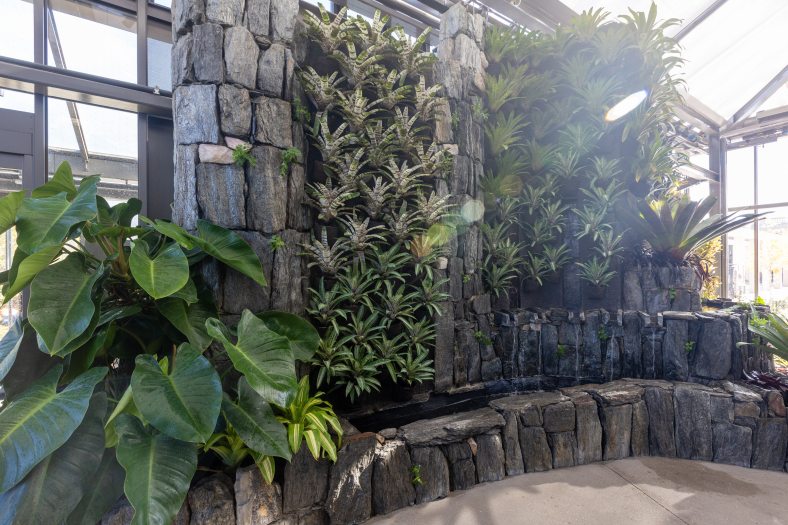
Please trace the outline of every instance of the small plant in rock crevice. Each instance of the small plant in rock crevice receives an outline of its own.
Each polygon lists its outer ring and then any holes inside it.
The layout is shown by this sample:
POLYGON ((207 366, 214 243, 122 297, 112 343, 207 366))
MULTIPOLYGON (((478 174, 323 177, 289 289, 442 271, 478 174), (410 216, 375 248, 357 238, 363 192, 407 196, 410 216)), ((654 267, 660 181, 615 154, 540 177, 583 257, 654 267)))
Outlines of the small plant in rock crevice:
POLYGON ((611 337, 606 326, 602 325, 604 326, 600 326, 597 332, 597 336, 602 344, 605 344, 609 339, 610 341, 611 337))
POLYGON ((269 242, 271 250, 275 252, 276 251, 286 246, 286 242, 278 235, 274 234, 269 242))
POLYGON ((410 468, 411 482, 414 487, 419 487, 424 485, 424 482, 421 476, 421 464, 413 464, 410 468))
POLYGON ((299 162, 301 158, 301 152, 298 148, 290 147, 282 152, 282 160, 279 169, 279 173, 281 177, 285 177, 289 174, 291 165, 296 162, 299 162))
POLYGON ((696 344, 694 341, 686 341, 684 345, 684 349, 687 354, 691 353, 695 348, 696 344))
POLYGON ((474 333, 475 339, 481 344, 487 346, 491 346, 493 343, 492 339, 486 334, 480 330, 479 330, 474 333))
POLYGON ((237 146, 233 149, 232 156, 234 162, 237 166, 242 167, 246 166, 255 167, 257 162, 255 158, 251 155, 251 145, 246 145, 242 144, 237 146))
POLYGON ((567 355, 568 349, 567 345, 563 344, 558 344, 556 354, 559 358, 562 358, 567 355))

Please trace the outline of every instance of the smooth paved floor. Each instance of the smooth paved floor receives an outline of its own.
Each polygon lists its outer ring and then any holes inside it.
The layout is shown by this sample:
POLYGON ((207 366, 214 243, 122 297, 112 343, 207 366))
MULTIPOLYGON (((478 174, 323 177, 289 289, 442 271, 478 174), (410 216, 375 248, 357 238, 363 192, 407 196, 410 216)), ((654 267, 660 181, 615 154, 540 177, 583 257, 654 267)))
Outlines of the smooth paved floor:
POLYGON ((377 525, 513 525, 517 524, 542 525, 728 525, 788 525, 788 474, 736 467, 712 463, 660 458, 633 458, 622 460, 510 477, 498 482, 479 485, 468 491, 455 492, 445 499, 404 509, 368 522, 377 525))

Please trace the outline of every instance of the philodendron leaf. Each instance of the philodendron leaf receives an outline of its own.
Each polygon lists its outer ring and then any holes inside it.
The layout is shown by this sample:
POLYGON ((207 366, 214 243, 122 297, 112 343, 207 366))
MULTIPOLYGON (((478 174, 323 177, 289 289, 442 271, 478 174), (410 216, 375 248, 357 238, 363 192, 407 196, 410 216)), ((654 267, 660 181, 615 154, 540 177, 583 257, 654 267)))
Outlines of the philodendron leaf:
POLYGON ((239 381, 239 399, 237 405, 226 394, 222 403, 222 410, 227 420, 232 426, 248 447, 259 453, 270 456, 275 456, 290 460, 291 456, 287 440, 287 433, 284 425, 277 420, 269 403, 260 396, 249 385, 246 379, 242 377, 239 381))
POLYGON ((94 475, 100 464, 104 450, 103 418, 106 412, 107 402, 105 393, 101 392, 93 396, 84 419, 65 444, 38 464, 23 481, 10 491, 0 496, 0 508, 5 508, 16 516, 10 520, 14 523, 63 523, 69 515, 77 506, 84 494, 89 493, 92 489, 104 491, 104 487, 95 485, 94 475), (4 504, 4 499, 9 496, 16 500, 16 504, 12 506, 4 504), (12 496, 8 493, 20 491, 24 494, 12 496))
POLYGON ((11 368, 16 359, 16 355, 23 340, 24 330, 24 325, 21 319, 17 319, 6 334, 0 341, 0 381, 1 383, 11 368))
POLYGON ((264 322, 249 311, 244 310, 237 328, 238 337, 236 342, 232 341, 229 331, 217 318, 209 319, 206 324, 209 335, 222 343, 235 368, 245 376, 252 388, 266 400, 279 406, 286 406, 288 395, 296 389, 296 380, 294 359, 288 340, 267 328, 264 322))
POLYGON ((127 414, 122 414, 117 418, 116 425, 119 436, 119 442, 117 448, 117 459, 126 472, 124 490, 127 498, 135 510, 132 525, 163 525, 171 523, 178 512, 186 496, 197 465, 197 447, 193 444, 175 439, 164 434, 156 433, 145 428, 139 419, 127 414))
POLYGON ((60 193, 65 193, 68 200, 72 200, 78 191, 74 182, 72 170, 70 164, 64 160, 58 167, 50 179, 43 185, 31 191, 31 195, 35 198, 51 197, 60 193))
POLYGON ((210 297, 202 296, 199 301, 193 304, 188 304, 182 300, 174 297, 166 298, 156 302, 156 306, 160 313, 179 331, 185 336, 192 345, 201 350, 205 350, 212 342, 211 336, 207 333, 205 324, 208 319, 217 316, 216 308, 210 297))
POLYGON ((12 298, 24 289, 37 274, 49 266, 51 262, 55 259, 62 249, 61 245, 54 245, 37 252, 33 254, 29 254, 18 248, 15 252, 12 266, 9 272, 8 282, 3 287, 3 305, 12 298))
POLYGON ((84 419, 94 387, 105 377, 107 368, 94 368, 83 374, 61 391, 56 391, 57 382, 62 372, 62 366, 56 366, 0 412, 0 463, 3 467, 0 471, 0 494, 14 486, 41 461, 65 443, 84 419))
POLYGON ((52 246, 62 244, 72 227, 77 224, 94 218, 97 214, 96 197, 96 190, 97 178, 83 179, 78 191, 72 201, 68 200, 65 193, 61 193, 48 197, 24 199, 17 214, 17 238, 18 248, 29 254, 33 254, 52 246))
POLYGON ((99 465, 92 477, 92 490, 87 491, 78 505, 69 515, 66 524, 71 525, 94 525, 100 521, 102 517, 114 504, 123 493, 123 488, 125 473, 116 458, 116 450, 112 448, 105 448, 99 465))
POLYGON ((222 396, 221 382, 218 374, 210 362, 197 349, 185 343, 178 347, 171 371, 168 375, 151 355, 137 355, 135 369, 132 374, 131 385, 135 404, 145 419, 158 430, 176 439, 197 443, 207 441, 213 432, 220 412, 222 396))
POLYGON ((268 311, 257 315, 268 328, 278 334, 287 338, 295 359, 304 362, 308 362, 317 350, 320 342, 320 335, 311 323, 299 316, 286 312, 268 311))
POLYGON ((148 244, 143 241, 139 241, 134 244, 129 260, 129 266, 132 274, 137 283, 154 299, 159 299, 170 296, 184 287, 189 279, 189 267, 187 258, 178 244, 170 242, 163 247, 155 256, 151 257, 148 244))
MULTIPOLYGON (((31 284, 28 317, 30 323, 44 342, 51 355, 64 355, 66 347, 85 332, 91 326, 96 309, 92 296, 92 291, 102 272, 88 267, 81 255, 71 254, 62 261, 50 266, 38 274, 31 284)), ((77 349, 72 346, 71 351, 77 349)))
POLYGON ((18 210, 24 198, 24 191, 17 191, 0 198, 0 233, 3 233, 12 227, 15 223, 18 210))

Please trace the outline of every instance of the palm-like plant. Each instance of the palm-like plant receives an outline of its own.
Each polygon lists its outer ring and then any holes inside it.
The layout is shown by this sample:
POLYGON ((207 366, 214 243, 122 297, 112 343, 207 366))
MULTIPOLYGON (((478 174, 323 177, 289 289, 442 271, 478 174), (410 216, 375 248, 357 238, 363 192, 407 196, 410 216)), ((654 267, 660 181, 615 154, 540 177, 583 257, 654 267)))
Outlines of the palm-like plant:
POLYGON ((647 201, 640 201, 630 198, 629 206, 621 208, 621 212, 633 232, 648 245, 649 250, 653 256, 675 263, 682 263, 699 247, 711 240, 752 222, 766 213, 724 214, 717 214, 706 217, 716 203, 716 197, 710 196, 700 201, 691 201, 687 195, 677 198, 647 201))
POLYGON ((595 256, 591 260, 583 262, 578 262, 579 272, 580 278, 597 287, 603 287, 607 286, 616 274, 610 268, 609 261, 604 259, 600 259, 595 256))
POLYGON ((750 318, 749 327, 750 332, 760 337, 765 344, 765 350, 783 359, 788 359, 788 320, 779 314, 772 312, 763 315, 754 310, 750 318))

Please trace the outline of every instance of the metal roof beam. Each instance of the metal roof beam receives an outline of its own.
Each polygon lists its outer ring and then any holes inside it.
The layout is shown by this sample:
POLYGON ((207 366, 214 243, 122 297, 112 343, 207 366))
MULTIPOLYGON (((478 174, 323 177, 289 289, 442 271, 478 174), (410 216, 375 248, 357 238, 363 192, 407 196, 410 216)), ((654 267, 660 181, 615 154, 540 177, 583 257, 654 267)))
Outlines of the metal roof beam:
POLYGON ((678 42, 699 26, 703 22, 723 5, 728 0, 716 0, 705 9, 696 17, 681 27, 674 37, 678 42))
POLYGON ((750 116, 781 87, 788 81, 788 64, 752 98, 734 114, 732 118, 723 127, 727 127, 750 116))

